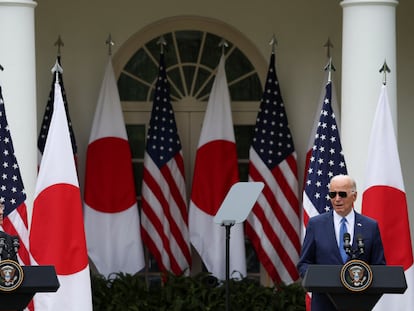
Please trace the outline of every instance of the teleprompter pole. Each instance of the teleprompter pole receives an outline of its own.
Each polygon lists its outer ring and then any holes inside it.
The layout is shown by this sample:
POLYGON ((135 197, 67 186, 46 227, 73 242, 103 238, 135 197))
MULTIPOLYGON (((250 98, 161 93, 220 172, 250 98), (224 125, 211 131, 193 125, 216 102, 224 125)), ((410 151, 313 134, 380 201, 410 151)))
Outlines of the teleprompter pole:
POLYGON ((225 287, 226 293, 226 311, 230 311, 230 304, 231 306, 230 299, 230 290, 229 286, 230 272, 230 233, 231 227, 235 224, 235 220, 224 220, 222 224, 225 228, 226 232, 226 279, 226 289, 225 287))

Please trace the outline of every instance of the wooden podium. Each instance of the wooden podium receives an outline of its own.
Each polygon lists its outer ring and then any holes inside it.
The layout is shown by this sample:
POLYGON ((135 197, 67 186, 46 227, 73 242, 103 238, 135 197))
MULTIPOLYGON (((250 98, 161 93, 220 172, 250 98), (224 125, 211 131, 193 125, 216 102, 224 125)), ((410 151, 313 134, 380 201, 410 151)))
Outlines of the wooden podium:
POLYGON ((22 282, 18 288, 9 292, 0 291, 0 311, 23 310, 30 302, 35 294, 39 292, 56 292, 60 285, 56 274, 54 266, 22 266, 24 276, 22 282))
POLYGON ((341 281, 341 271, 343 266, 339 265, 309 265, 308 269, 303 280, 303 285, 307 291, 327 294, 330 299, 338 310, 343 311, 367 311, 372 309, 384 293, 403 294, 407 288, 407 285, 404 273, 403 267, 397 266, 374 265, 370 267, 373 275, 371 285, 362 292, 351 291, 345 287, 341 281))

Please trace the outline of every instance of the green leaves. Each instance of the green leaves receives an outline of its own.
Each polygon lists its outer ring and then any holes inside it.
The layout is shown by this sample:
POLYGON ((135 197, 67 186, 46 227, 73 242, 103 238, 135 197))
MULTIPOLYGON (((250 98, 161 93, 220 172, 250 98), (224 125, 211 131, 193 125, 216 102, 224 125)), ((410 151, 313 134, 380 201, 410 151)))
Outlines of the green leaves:
MULTIPOLYGON (((97 311, 156 311, 220 311, 225 309, 225 284, 208 273, 201 273, 192 277, 183 276, 165 275, 163 284, 152 284, 148 286, 143 276, 118 273, 112 275, 107 279, 99 275, 92 275, 93 308, 97 311)), ((254 280, 245 278, 240 280, 232 279, 229 282, 231 309, 239 311, 292 310, 296 311, 305 310, 305 292, 300 284, 280 285, 276 287, 264 287, 254 280)))

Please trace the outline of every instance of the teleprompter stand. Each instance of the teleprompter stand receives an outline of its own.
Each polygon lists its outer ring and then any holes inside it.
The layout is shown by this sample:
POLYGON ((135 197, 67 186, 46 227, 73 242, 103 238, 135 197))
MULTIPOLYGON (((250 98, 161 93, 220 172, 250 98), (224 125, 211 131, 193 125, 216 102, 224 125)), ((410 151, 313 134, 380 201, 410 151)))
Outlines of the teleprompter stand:
POLYGON ((226 233, 226 280, 225 284, 226 288, 226 311, 230 311, 230 297, 229 286, 230 264, 230 228, 237 223, 241 223, 246 220, 246 219, 253 207, 264 186, 263 182, 239 182, 234 184, 226 196, 220 208, 214 218, 214 222, 225 227, 226 233))
POLYGON ((11 310, 23 310, 29 304, 33 297, 38 292, 56 292, 60 285, 56 274, 54 266, 22 266, 24 277, 20 286, 14 290, 9 292, 0 291, 0 311, 11 310))
POLYGON ((303 280, 303 286, 310 292, 315 292, 327 294, 330 299, 338 310, 343 311, 365 311, 372 310, 382 295, 386 293, 399 294, 404 293, 407 288, 403 267, 397 266, 373 265, 370 266, 373 275, 371 285, 362 292, 357 292, 351 291, 344 287, 340 279, 341 270, 343 266, 339 265, 309 265, 308 269, 303 280))

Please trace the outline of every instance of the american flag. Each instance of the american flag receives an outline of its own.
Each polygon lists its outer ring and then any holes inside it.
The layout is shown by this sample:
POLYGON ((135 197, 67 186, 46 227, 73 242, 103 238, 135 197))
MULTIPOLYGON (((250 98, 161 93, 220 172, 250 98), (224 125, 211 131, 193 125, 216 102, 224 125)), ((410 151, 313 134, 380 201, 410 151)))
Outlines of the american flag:
POLYGON ((169 271, 177 275, 187 272, 191 264, 191 258, 188 227, 187 196, 186 197, 184 166, 181 144, 178 134, 173 110, 170 100, 170 95, 164 59, 164 54, 160 54, 159 74, 154 95, 154 100, 148 132, 146 150, 144 158, 144 167, 142 193, 141 231, 143 241, 155 258, 161 271, 169 271))
POLYGON ((330 211, 332 207, 328 196, 330 179, 334 176, 340 174, 347 174, 347 170, 343 153, 337 124, 331 103, 332 95, 332 83, 329 81, 326 86, 326 91, 321 111, 318 125, 306 176, 303 197, 303 219, 305 227, 310 217, 326 212, 330 211))
POLYGON ((26 195, 17 160, 15 156, 14 149, 6 116, 4 102, 0 86, 0 148, 1 152, 0 159, 1 163, 0 176, 0 200, 5 206, 3 226, 4 231, 12 235, 18 236, 20 240, 20 246, 18 254, 20 263, 24 265, 30 265, 29 244, 29 239, 27 213, 27 209, 25 203, 26 195))
MULTIPOLYGON (((51 119, 53 113, 54 95, 54 90, 56 79, 56 73, 53 73, 53 78, 50 91, 43 118, 37 143, 39 152, 42 156, 43 153, 50 125, 51 119)), ((63 80, 63 76, 62 72, 58 70, 58 74, 59 83, 61 87, 63 100, 67 118, 69 129, 73 153, 76 157, 77 153, 77 146, 71 120, 69 113, 68 104, 65 90, 63 80)), ((61 66, 61 58, 62 57, 58 56, 56 61, 59 66, 61 66)))
POLYGON ((296 267, 299 256, 300 246, 299 233, 300 229, 298 180, 297 169, 297 158, 280 90, 275 68, 275 56, 272 52, 269 67, 265 88, 256 122, 254 137, 250 150, 249 177, 250 181, 261 181, 265 183, 264 189, 247 220, 246 227, 246 232, 253 244, 259 259, 275 284, 282 282, 289 284, 296 281, 299 277, 296 267))

